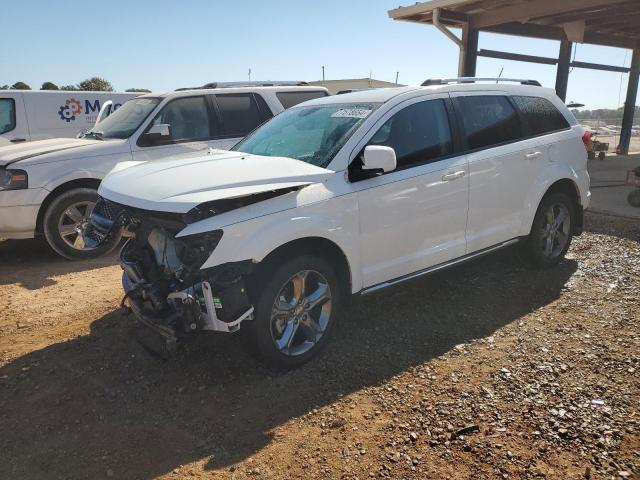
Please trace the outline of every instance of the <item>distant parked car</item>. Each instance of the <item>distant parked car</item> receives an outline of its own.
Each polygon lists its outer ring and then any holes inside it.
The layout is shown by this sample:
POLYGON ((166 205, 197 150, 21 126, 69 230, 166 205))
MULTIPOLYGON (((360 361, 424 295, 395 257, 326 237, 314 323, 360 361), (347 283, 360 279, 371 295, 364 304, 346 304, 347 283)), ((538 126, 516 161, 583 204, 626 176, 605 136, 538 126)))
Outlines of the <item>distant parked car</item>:
POLYGON ((34 91, 0 90, 0 146, 52 138, 74 138, 79 134, 93 127, 99 112, 106 102, 111 102, 111 111, 115 110, 123 103, 139 95, 138 93, 87 92, 83 91, 34 91))
POLYGON ((519 242, 537 266, 552 267, 562 260, 574 236, 582 232, 583 213, 590 199, 584 131, 554 92, 524 80, 522 85, 470 84, 468 79, 434 82, 424 86, 363 91, 313 100, 284 111, 241 141, 231 152, 216 152, 184 160, 177 157, 142 164, 117 166, 101 183, 100 196, 85 234, 89 243, 111 242, 124 226, 132 235, 120 252, 126 298, 135 315, 151 330, 161 353, 171 351, 178 337, 201 331, 231 332, 247 327, 259 352, 273 365, 290 369, 317 355, 336 326, 342 300, 350 294, 368 293, 469 260, 519 242))
POLYGON ((304 101, 328 95, 327 90, 320 87, 286 87, 226 88, 172 92, 160 95, 149 94, 127 101, 80 138, 61 138, 32 142, 0 148, 0 238, 29 238, 42 234, 54 250, 66 258, 92 258, 108 252, 117 244, 118 239, 97 248, 88 248, 79 233, 87 222, 97 198, 96 192, 101 180, 117 163, 125 161, 148 161, 211 148, 228 149, 256 127, 286 108, 304 101))

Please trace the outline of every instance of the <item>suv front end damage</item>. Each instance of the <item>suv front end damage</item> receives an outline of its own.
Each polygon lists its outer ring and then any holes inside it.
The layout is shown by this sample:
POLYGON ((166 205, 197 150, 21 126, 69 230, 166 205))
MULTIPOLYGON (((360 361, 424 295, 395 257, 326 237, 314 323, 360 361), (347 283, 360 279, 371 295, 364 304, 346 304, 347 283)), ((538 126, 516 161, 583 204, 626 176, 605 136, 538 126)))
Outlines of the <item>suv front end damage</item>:
POLYGON ((84 235, 86 242, 102 242, 119 229, 123 228, 130 237, 120 251, 120 263, 123 270, 122 280, 125 296, 122 303, 126 303, 139 321, 148 328, 138 338, 149 348, 164 357, 171 355, 175 350, 178 338, 197 332, 233 332, 238 331, 242 322, 253 318, 253 311, 245 287, 245 278, 251 271, 253 265, 250 261, 231 263, 207 269, 200 268, 216 247, 224 232, 220 230, 178 238, 175 235, 187 225, 188 215, 147 211, 121 205, 101 198, 93 211, 90 224, 84 235))

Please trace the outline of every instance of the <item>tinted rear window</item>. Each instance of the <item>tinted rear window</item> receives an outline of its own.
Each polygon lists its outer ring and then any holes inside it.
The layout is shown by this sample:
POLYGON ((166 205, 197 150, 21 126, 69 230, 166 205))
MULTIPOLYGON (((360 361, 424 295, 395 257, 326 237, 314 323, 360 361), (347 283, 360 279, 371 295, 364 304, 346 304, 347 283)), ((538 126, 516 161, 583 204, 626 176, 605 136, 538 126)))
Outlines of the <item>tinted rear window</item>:
POLYGON ((306 101, 327 96, 326 92, 322 90, 317 91, 307 91, 285 92, 277 92, 276 95, 279 100, 282 104, 285 109, 291 108, 291 107, 306 101))
POLYGON ((466 97, 458 97, 457 100, 466 135, 468 148, 472 150, 489 147, 510 142, 521 138, 521 127, 516 111, 505 96, 470 96, 466 97))
POLYGON ((521 112, 524 124, 525 136, 534 136, 569 128, 569 124, 565 118, 555 106, 545 98, 535 97, 514 96, 513 99, 518 108, 521 112))
POLYGON ((247 94, 224 94, 216 95, 216 101, 218 105, 223 124, 223 128, 225 135, 235 137, 242 137, 246 135, 262 123, 263 119, 253 95, 249 93, 247 94))

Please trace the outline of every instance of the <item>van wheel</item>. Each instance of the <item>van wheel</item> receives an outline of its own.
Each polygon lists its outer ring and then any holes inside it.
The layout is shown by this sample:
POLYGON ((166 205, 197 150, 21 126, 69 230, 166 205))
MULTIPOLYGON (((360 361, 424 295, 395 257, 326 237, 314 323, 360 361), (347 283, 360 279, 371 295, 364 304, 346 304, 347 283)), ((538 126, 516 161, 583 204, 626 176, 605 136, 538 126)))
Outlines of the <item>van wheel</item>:
POLYGON ((570 246, 572 238, 574 213, 575 209, 574 202, 565 194, 557 192, 546 195, 541 202, 536 213, 526 247, 532 261, 535 266, 546 268, 557 265, 564 257, 570 246))
POLYGON ((335 272, 331 265, 322 258, 309 255, 303 255, 286 260, 274 268, 263 268, 254 284, 259 291, 254 295, 255 301, 254 320, 246 323, 253 343, 261 357, 274 367, 281 370, 291 369, 301 365, 315 356, 323 349, 336 325, 341 299, 340 286, 335 272))
POLYGON ((76 188, 65 192, 54 199, 46 210, 43 221, 43 229, 46 240, 55 252, 68 259, 86 259, 95 258, 107 254, 116 247, 121 237, 117 235, 108 243, 95 248, 89 248, 85 246, 80 231, 85 228, 98 197, 97 191, 89 188, 76 188))

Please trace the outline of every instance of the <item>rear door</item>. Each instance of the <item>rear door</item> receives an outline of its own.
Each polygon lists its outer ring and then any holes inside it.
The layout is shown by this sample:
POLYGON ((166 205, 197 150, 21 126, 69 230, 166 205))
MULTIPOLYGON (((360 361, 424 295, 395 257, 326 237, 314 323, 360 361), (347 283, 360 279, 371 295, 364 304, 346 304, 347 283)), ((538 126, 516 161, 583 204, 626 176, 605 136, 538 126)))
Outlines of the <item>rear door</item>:
POLYGON ((169 135, 165 137, 150 139, 143 133, 132 147, 133 160, 145 161, 158 159, 170 156, 200 151, 205 151, 210 147, 218 148, 217 143, 219 132, 219 125, 217 116, 207 96, 203 95, 195 95, 186 97, 178 97, 168 101, 155 116, 146 128, 144 132, 148 132, 152 126, 160 124, 169 125, 169 135))
POLYGON ((534 179, 539 165, 548 160, 548 148, 542 143, 536 142, 528 143, 523 141, 524 134, 521 120, 510 98, 503 92, 458 92, 452 94, 458 116, 469 164, 469 210, 466 234, 468 254, 518 237, 525 209, 529 208, 525 203, 529 186, 534 179))
POLYGON ((211 96, 220 121, 220 133, 214 147, 222 149, 229 149, 237 143, 249 133, 274 115, 271 111, 264 100, 259 94, 249 93, 222 93, 211 96))
POLYGON ((0 146, 24 142, 30 140, 29 130, 25 112, 22 94, 17 92, 0 92, 0 146))

